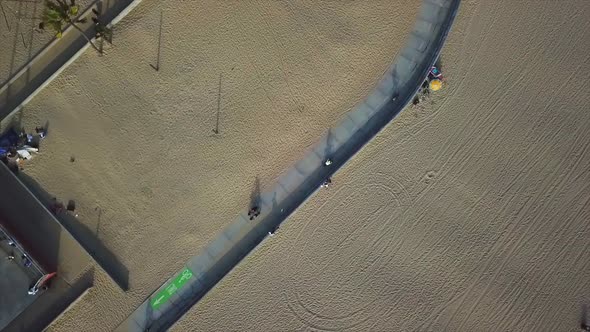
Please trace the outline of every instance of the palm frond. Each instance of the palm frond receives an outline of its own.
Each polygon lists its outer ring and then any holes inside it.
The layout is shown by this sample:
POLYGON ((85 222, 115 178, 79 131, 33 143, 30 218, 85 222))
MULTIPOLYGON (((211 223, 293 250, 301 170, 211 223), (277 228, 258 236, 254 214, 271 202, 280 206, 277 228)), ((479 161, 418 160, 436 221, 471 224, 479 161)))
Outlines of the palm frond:
POLYGON ((100 53, 102 53, 86 35, 84 31, 76 24, 81 23, 86 23, 88 19, 84 18, 77 19, 79 12, 79 6, 75 4, 75 0, 45 0, 45 7, 43 12, 42 21, 39 25, 40 30, 46 27, 50 27, 56 34, 56 38, 61 38, 64 26, 69 24, 81 33, 82 35, 92 46, 96 50, 100 53))
POLYGON ((69 9, 69 15, 72 16, 77 16, 79 9, 79 7, 74 5, 75 6, 70 6, 69 9))

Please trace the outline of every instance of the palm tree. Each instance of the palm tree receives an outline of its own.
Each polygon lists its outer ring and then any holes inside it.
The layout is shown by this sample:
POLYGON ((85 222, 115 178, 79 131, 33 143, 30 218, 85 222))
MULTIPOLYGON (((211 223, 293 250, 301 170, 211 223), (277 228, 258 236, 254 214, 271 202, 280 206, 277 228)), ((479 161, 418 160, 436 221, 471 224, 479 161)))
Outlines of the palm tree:
POLYGON ((64 0, 46 0, 45 7, 42 18, 43 21, 39 24, 39 29, 44 30, 46 25, 56 32, 56 37, 61 39, 64 27, 70 24, 81 33, 84 37, 97 52, 102 53, 90 39, 86 35, 82 29, 76 23, 85 23, 87 19, 76 19, 79 11, 79 6, 75 4, 75 0, 70 0, 69 3, 64 0))

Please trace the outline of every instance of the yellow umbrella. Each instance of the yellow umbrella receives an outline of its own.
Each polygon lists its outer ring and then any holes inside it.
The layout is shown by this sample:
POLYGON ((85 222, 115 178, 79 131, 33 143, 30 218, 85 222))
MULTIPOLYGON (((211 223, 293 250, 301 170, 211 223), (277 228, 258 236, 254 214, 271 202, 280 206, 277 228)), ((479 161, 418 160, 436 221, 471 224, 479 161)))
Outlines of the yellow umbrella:
POLYGON ((432 91, 437 91, 441 89, 442 87, 442 81, 438 79, 434 79, 430 81, 430 85, 429 86, 432 91))

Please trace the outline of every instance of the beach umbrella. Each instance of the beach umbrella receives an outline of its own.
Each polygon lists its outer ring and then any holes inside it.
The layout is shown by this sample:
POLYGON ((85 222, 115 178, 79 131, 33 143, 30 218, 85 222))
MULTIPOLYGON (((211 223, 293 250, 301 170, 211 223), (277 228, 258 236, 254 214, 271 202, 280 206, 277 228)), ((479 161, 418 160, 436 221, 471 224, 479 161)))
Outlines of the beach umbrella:
POLYGON ((429 86, 432 91, 437 91, 441 89, 442 87, 442 81, 438 79, 434 79, 430 81, 430 85, 429 86))

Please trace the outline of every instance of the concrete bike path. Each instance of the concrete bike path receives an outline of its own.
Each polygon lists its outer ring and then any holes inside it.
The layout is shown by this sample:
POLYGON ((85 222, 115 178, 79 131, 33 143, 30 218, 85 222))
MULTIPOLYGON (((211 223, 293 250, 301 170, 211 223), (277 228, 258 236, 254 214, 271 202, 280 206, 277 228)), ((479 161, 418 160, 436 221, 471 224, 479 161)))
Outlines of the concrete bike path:
POLYGON ((346 115, 339 125, 328 130, 327 134, 299 161, 279 177, 272 191, 261 194, 259 201, 261 214, 251 222, 245 211, 200 253, 188 261, 185 266, 153 293, 124 321, 117 327, 116 331, 163 331, 169 328, 268 236, 269 231, 277 229, 280 224, 315 192, 326 179, 331 176, 351 158, 399 113, 412 99, 436 60, 456 15, 461 0, 423 0, 420 13, 406 45, 372 93, 365 100, 346 115), (328 158, 333 162, 328 167, 324 163, 328 158))
MULTIPOLYGON (((30 61, 0 88, 0 120, 4 119, 19 110, 58 75, 90 46, 85 38, 74 28, 70 26, 64 32, 62 38, 53 40, 48 44, 30 61)), ((142 1, 140 0, 98 0, 81 14, 79 18, 87 18, 87 22, 79 25, 89 39, 93 37, 92 9, 96 10, 101 14, 100 19, 104 22, 108 22, 112 25, 119 21, 142 1)))

